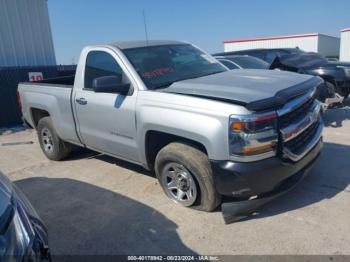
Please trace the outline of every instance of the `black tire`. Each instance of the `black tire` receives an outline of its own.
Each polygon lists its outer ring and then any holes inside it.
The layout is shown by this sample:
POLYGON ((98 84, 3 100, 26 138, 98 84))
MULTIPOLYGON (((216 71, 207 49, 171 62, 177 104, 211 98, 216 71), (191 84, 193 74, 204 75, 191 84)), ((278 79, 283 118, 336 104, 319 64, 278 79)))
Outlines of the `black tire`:
POLYGON ((350 95, 350 91, 348 91, 345 93, 344 100, 348 99, 349 95, 350 95))
POLYGON ((164 191, 168 197, 174 200, 169 194, 162 180, 163 175, 164 177, 165 167, 170 163, 177 163, 185 167, 191 174, 194 178, 197 188, 198 193, 195 202, 189 207, 203 211, 213 211, 221 202, 221 198, 215 188, 213 173, 207 155, 200 150, 192 146, 181 143, 175 142, 169 144, 160 150, 155 161, 155 171, 158 179, 164 191))
POLYGON ((320 102, 325 103, 326 99, 329 98, 333 98, 335 95, 334 88, 330 87, 326 82, 325 84, 319 85, 317 88, 316 98, 320 101, 320 102))
MULTIPOLYGON (((340 92, 337 92, 340 95, 344 98, 344 100, 348 98, 350 94, 350 90, 345 91, 339 90, 338 91, 340 92)), ((336 93, 336 87, 335 86, 333 83, 326 81, 325 83, 328 88, 332 90, 333 90, 334 93, 336 93)))
POLYGON ((55 129, 53 126, 52 121, 50 117, 45 117, 40 119, 37 128, 38 139, 42 150, 46 157, 52 160, 58 161, 63 159, 67 157, 71 151, 71 146, 59 138, 55 129), (45 142, 48 140, 47 135, 48 133, 50 136, 50 140, 49 145, 45 142))
MULTIPOLYGON (((328 90, 328 94, 327 98, 333 98, 335 97, 337 92, 336 91, 336 87, 333 83, 326 81, 325 82, 325 86, 326 86, 328 90)), ((341 103, 341 102, 339 103, 335 103, 328 105, 328 109, 335 108, 343 103, 341 103)), ((340 93, 339 95, 341 95, 340 93)))
POLYGON ((336 92, 336 88, 334 84, 330 82, 326 81, 325 84, 328 89, 328 97, 334 97, 336 92))

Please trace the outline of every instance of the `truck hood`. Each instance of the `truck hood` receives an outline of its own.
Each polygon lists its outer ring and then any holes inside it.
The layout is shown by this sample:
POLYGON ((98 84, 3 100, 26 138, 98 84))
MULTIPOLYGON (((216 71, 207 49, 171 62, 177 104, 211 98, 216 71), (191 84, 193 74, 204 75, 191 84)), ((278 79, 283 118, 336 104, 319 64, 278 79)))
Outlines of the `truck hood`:
POLYGON ((177 82, 162 90, 164 92, 188 95, 224 101, 242 105, 253 111, 257 111, 280 106, 292 98, 303 94, 323 82, 320 78, 311 76, 282 71, 272 70, 255 70, 245 69, 243 70, 233 70, 198 78, 185 80, 177 82))

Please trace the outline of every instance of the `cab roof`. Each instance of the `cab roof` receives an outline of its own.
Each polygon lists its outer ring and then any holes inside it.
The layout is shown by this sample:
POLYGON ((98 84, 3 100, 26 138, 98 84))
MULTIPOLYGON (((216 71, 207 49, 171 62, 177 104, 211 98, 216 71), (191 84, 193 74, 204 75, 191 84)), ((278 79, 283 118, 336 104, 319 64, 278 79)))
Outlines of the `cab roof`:
POLYGON ((164 40, 147 40, 149 41, 143 40, 138 40, 134 41, 128 41, 116 42, 109 44, 116 47, 120 49, 127 49, 144 47, 151 46, 169 45, 184 44, 188 44, 185 42, 180 41, 164 40))

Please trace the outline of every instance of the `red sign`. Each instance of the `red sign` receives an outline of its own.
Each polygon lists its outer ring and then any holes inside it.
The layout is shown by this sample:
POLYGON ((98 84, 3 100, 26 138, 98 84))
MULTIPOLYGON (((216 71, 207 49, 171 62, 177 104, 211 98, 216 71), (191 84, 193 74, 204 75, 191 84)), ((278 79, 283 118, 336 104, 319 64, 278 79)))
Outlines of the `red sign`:
POLYGON ((29 81, 32 82, 39 81, 43 80, 43 76, 42 72, 30 72, 28 73, 29 77, 29 81))

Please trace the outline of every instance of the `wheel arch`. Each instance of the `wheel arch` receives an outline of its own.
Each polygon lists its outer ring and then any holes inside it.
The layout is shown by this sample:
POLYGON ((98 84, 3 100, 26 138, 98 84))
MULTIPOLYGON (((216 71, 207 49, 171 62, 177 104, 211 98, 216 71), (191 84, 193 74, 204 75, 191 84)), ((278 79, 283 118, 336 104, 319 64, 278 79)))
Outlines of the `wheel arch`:
POLYGON ((169 144, 173 142, 179 142, 196 148, 204 153, 208 155, 207 147, 201 142, 181 136, 173 134, 166 132, 154 130, 148 130, 145 135, 145 140, 144 144, 146 164, 148 169, 153 170, 156 157, 159 151, 164 147, 169 144))
POLYGON ((36 129, 41 118, 42 119, 44 117, 50 116, 50 114, 47 110, 39 108, 32 107, 30 110, 33 126, 36 129))

